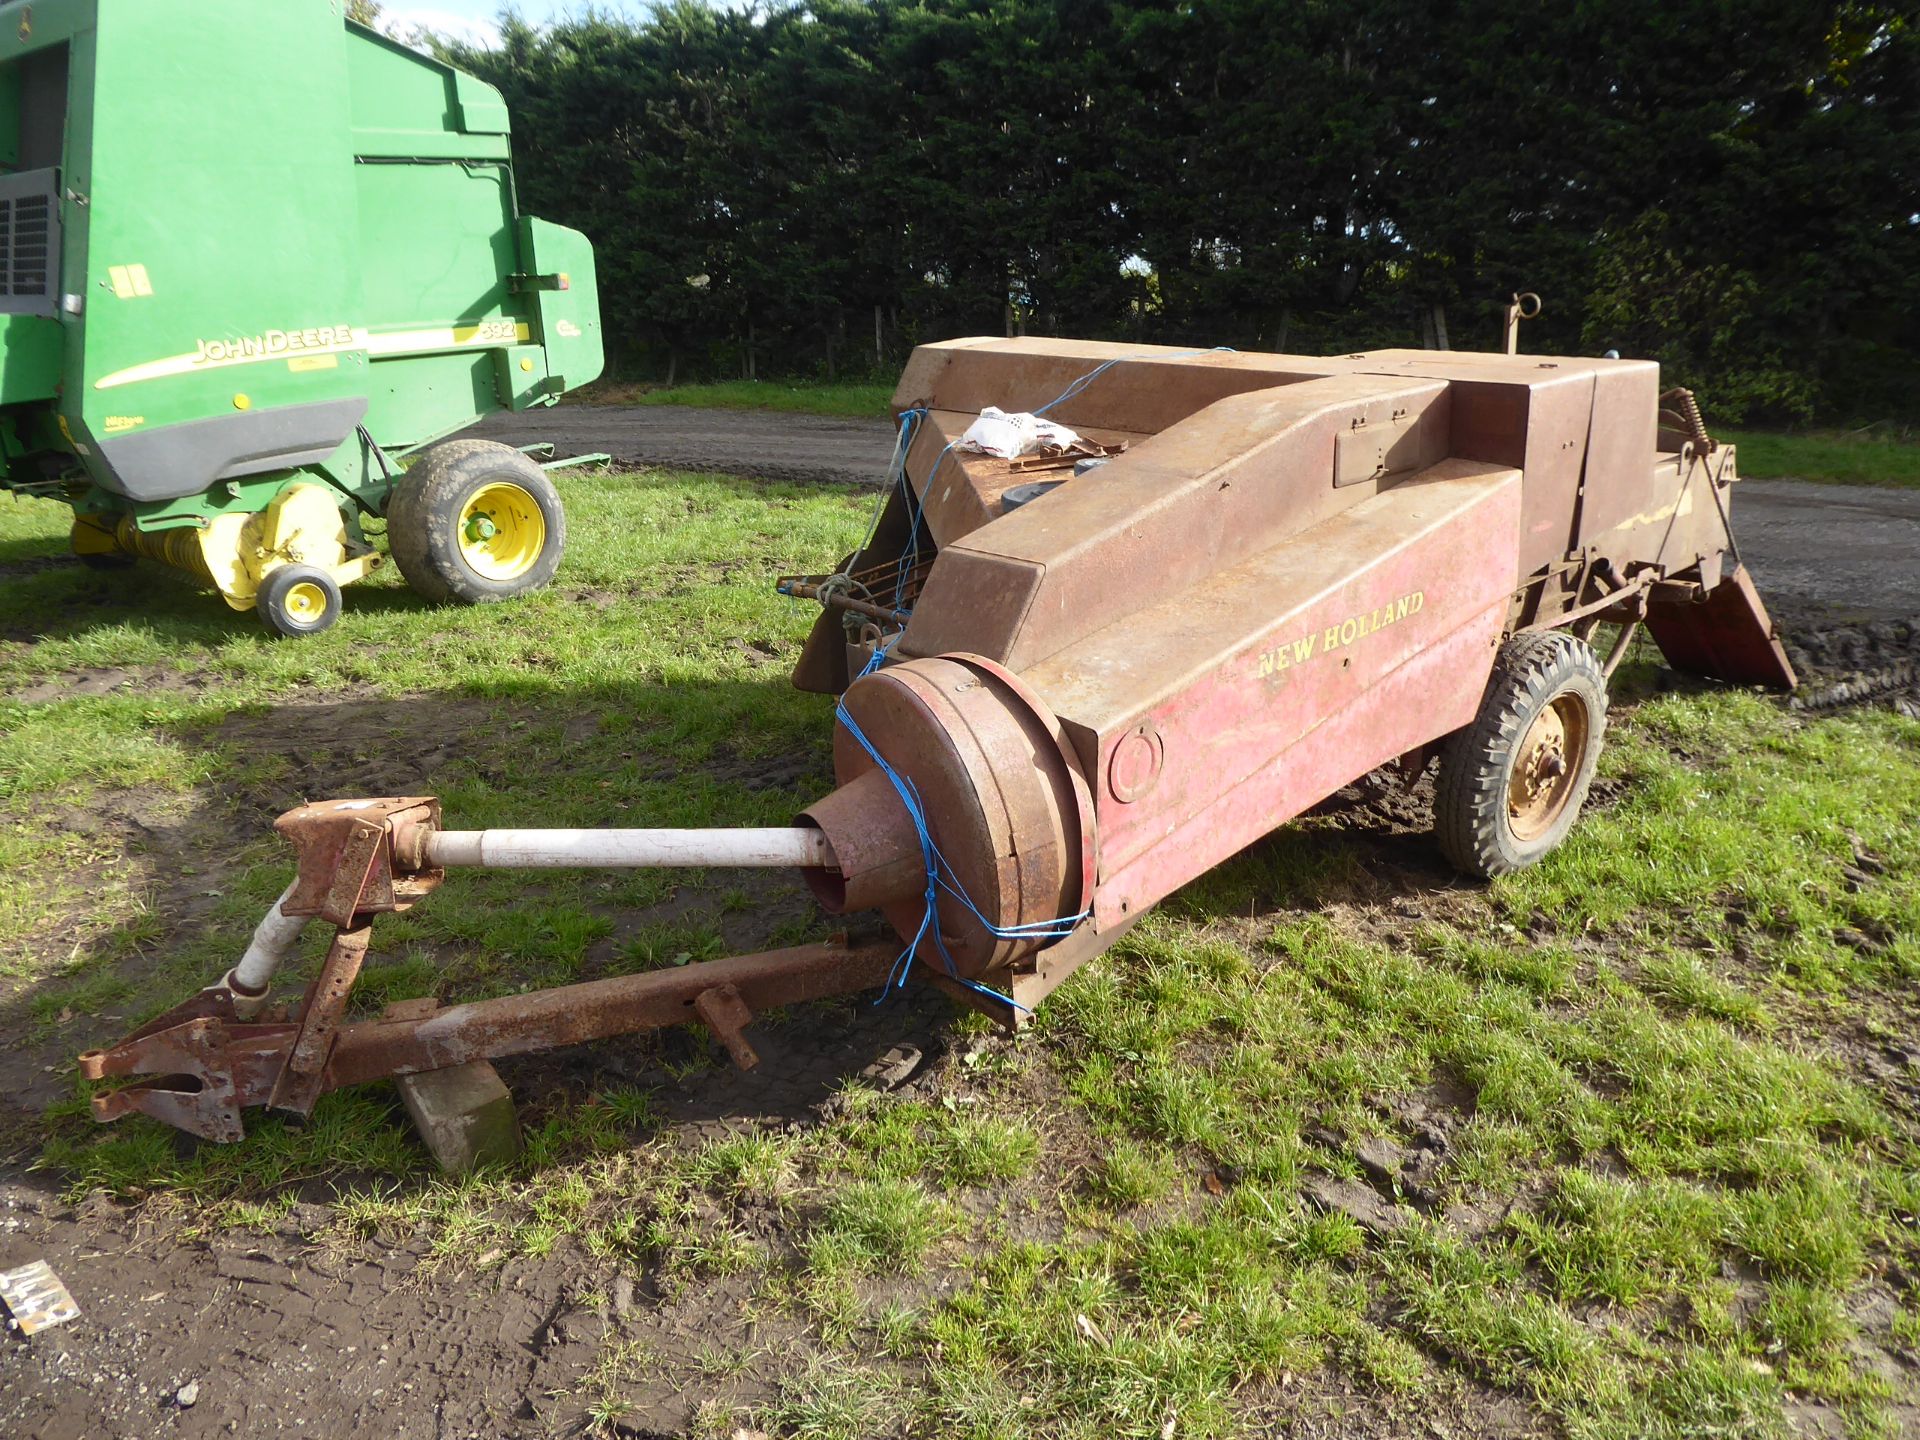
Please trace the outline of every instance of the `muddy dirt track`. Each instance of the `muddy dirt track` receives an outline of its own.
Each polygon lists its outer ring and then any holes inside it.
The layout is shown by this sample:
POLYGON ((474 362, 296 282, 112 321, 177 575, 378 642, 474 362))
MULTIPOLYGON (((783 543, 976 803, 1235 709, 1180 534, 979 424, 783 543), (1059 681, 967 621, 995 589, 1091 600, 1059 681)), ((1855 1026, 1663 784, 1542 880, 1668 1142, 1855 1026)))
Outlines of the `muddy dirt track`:
POLYGON ((550 409, 491 417, 467 433, 519 444, 551 442, 560 456, 605 452, 622 463, 792 481, 879 485, 884 479, 894 434, 885 420, 667 406, 642 407, 565 405, 550 409))
MULTIPOLYGON (((1783 620, 1853 610, 1865 618, 1904 618, 1920 612, 1920 492, 1802 483, 1789 480, 1744 481, 1735 492, 1734 513, 1742 555, 1783 620)), ((884 478, 894 432, 884 420, 685 408, 575 405, 494 418, 471 432, 522 444, 551 442, 560 456, 604 451, 625 463, 795 481, 836 482, 877 486, 884 478)))

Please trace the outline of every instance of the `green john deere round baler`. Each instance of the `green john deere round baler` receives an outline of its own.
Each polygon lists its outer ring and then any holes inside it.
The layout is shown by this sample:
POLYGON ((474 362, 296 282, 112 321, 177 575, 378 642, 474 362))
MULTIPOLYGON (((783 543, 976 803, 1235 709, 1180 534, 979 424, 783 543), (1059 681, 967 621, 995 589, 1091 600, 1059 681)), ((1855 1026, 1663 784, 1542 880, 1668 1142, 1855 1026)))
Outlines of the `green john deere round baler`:
POLYGON ((391 553, 411 586, 431 599, 476 602, 519 594, 551 578, 565 542, 565 514, 543 468, 512 447, 481 440, 443 440, 491 411, 544 405, 600 374, 603 356, 591 244, 578 232, 517 213, 507 111, 498 91, 444 63, 347 21, 333 0, 40 0, 0 6, 0 485, 72 505, 74 550, 91 564, 118 567, 141 555, 188 571, 283 634, 316 633, 339 617, 341 589, 382 562, 362 522, 385 516, 391 553))

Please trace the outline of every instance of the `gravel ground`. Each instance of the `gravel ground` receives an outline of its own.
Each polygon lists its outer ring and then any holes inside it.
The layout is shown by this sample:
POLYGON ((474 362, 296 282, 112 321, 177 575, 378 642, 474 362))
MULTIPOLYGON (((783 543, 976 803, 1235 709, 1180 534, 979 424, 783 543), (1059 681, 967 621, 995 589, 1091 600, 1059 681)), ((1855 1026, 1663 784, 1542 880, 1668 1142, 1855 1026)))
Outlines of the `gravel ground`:
POLYGON ((1865 618, 1903 618, 1920 615, 1920 491, 1809 483, 1789 480, 1743 480, 1734 491, 1734 529, 1743 554, 1768 600, 1856 610, 1865 618))
POLYGON ((892 424, 886 420, 668 406, 643 407, 567 405, 559 407, 490 417, 467 433, 521 444, 552 442, 560 456, 606 451, 618 462, 791 481, 834 482, 878 486, 883 482, 893 442, 892 424))

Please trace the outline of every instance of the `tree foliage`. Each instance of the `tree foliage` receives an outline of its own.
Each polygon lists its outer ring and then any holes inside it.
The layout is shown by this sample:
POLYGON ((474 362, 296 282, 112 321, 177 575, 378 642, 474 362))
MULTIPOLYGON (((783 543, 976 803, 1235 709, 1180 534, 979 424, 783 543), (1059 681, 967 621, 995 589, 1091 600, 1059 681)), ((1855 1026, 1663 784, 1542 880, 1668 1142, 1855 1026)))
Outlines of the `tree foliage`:
POLYGON ((522 202, 595 238, 615 360, 626 373, 694 375, 889 369, 916 340, 1009 330, 1314 352, 1448 340, 1461 349, 1498 345, 1500 309, 1516 288, 1547 297, 1530 349, 1612 348, 1656 358, 1719 402, 1719 414, 1914 413, 1920 372, 1920 40, 1906 11, 1871 0, 1586 0, 1546 7, 1509 0, 1102 0, 814 0, 735 9, 671 0, 635 23, 587 13, 539 31, 508 16, 498 51, 452 50, 456 60, 502 87, 513 110, 522 202))

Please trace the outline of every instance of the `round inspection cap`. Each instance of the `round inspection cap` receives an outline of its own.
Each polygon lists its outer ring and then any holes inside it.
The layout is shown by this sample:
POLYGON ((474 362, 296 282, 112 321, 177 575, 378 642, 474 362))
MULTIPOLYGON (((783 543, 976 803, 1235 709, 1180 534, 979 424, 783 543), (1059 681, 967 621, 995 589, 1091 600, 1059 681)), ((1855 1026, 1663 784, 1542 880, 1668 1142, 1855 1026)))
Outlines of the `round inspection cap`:
POLYGON ((1065 482, 1061 480, 1031 482, 1009 488, 1001 495, 1002 513, 1009 513, 1055 489, 1065 482))

